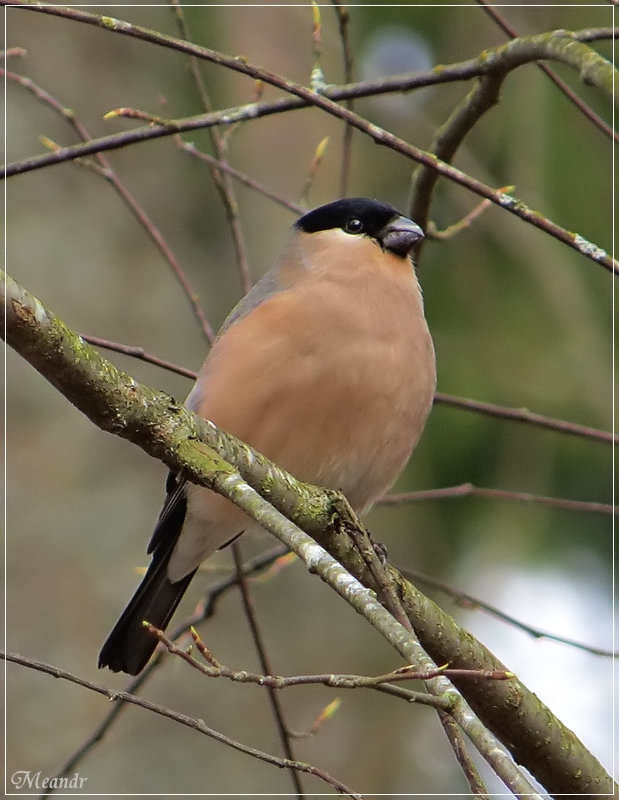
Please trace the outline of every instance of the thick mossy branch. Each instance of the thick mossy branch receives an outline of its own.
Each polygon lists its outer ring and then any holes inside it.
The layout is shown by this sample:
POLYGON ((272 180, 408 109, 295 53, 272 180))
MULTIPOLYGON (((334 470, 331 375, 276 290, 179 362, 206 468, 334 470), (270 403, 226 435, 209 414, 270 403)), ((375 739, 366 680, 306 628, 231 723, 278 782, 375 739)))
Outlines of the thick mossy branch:
MULTIPOLYGON (((551 794, 577 794, 584 797, 613 795, 613 781, 596 759, 583 746, 570 730, 566 728, 538 698, 519 681, 501 682, 484 682, 477 679, 464 680, 453 677, 452 681, 465 697, 477 715, 509 749, 517 763, 524 765, 551 794), (521 724, 525 730, 518 730, 521 724)), ((436 663, 449 663, 450 667, 471 667, 475 665, 477 669, 507 669, 489 651, 395 570, 390 571, 398 586, 403 606, 408 616, 413 622, 418 639, 436 663)))
POLYGON ((561 61, 575 69, 585 84, 596 86, 617 101, 617 94, 613 86, 613 77, 616 71, 610 62, 582 41, 588 39, 587 31, 569 31, 561 29, 534 35, 518 37, 500 46, 484 51, 478 59, 484 73, 499 71, 509 71, 523 64, 543 60, 561 61))
MULTIPOLYGON (((217 490, 234 500, 247 482, 279 511, 310 535, 366 587, 376 588, 359 551, 352 545, 347 531, 361 526, 346 501, 339 494, 302 484, 244 444, 189 412, 167 394, 146 387, 116 368, 10 278, 2 274, 2 286, 6 293, 0 299, 7 316, 1 323, 7 342, 96 425, 131 441, 193 481, 217 490)), ((550 793, 611 795, 613 781, 580 741, 519 681, 488 681, 465 679, 454 682, 485 725, 507 746, 518 763, 526 767, 550 793)), ((394 569, 389 569, 405 611, 423 648, 436 663, 467 669, 500 670, 506 669, 492 654, 394 569)))
POLYGON ((616 71, 611 62, 604 58, 592 48, 577 39, 578 33, 564 30, 558 30, 530 37, 523 37, 513 40, 505 45, 506 53, 518 52, 522 50, 525 60, 529 61, 527 50, 529 41, 532 48, 537 48, 538 41, 547 54, 548 59, 557 60, 569 65, 578 71, 580 78, 585 84, 595 86, 601 89, 611 97, 616 104, 618 97, 618 91, 613 84, 616 71))

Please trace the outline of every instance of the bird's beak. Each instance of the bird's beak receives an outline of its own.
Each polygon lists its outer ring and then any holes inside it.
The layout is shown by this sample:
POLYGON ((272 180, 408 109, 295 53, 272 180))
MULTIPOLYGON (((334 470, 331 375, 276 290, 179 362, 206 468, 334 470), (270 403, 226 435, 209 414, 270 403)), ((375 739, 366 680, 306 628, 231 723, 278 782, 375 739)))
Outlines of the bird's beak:
POLYGON ((388 223, 381 232, 379 240, 384 249, 402 257, 406 257, 410 252, 417 242, 424 238, 424 234, 421 228, 415 223, 409 219, 403 216, 399 216, 388 223))

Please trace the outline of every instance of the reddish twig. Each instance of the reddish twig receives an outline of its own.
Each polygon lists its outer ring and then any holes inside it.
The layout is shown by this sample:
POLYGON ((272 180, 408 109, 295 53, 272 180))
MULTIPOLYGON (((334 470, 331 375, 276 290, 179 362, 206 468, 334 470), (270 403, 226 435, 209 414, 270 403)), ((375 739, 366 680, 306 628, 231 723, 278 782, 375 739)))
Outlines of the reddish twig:
POLYGON ((619 507, 603 503, 565 499, 529 493, 475 486, 473 483, 468 482, 455 486, 438 488, 427 490, 386 495, 378 501, 382 505, 392 505, 415 501, 438 500, 471 496, 545 505, 572 511, 594 513, 615 514, 619 513, 619 507))
MULTIPOLYGON (((604 431, 586 426, 537 414, 526 409, 509 408, 467 398, 462 398, 442 393, 436 393, 435 402, 478 413, 533 425, 563 433, 615 445, 619 442, 619 437, 604 431)), ((141 348, 111 341, 86 334, 81 334, 82 338, 96 346, 127 355, 161 367, 194 380, 197 376, 196 372, 164 360, 147 353, 141 348)))
POLYGON ((272 192, 262 185, 242 172, 229 165, 227 162, 220 161, 210 155, 198 150, 194 144, 190 142, 185 142, 180 136, 176 136, 175 140, 180 149, 187 153, 229 175, 249 188, 266 197, 272 200, 276 203, 299 215, 303 214, 307 209, 297 203, 288 200, 272 192))
POLYGON ((521 630, 536 639, 548 639, 596 655, 612 658, 619 656, 619 654, 607 649, 593 646, 536 628, 513 617, 480 599, 426 574, 398 565, 397 569, 410 580, 416 583, 421 583, 439 590, 449 596, 461 607, 471 609, 479 609, 521 630))
MULTIPOLYGON (((353 82, 353 60, 349 34, 349 12, 338 0, 331 0, 337 16, 340 37, 342 48, 344 75, 347 85, 353 82)), ((342 150, 340 180, 340 194, 343 198, 347 195, 352 155, 352 140, 353 128, 348 122, 344 128, 342 144, 342 150)), ((344 102, 349 111, 354 111, 354 101, 351 97, 344 102)))
POLYGON ((194 380, 197 376, 196 372, 146 353, 141 347, 127 345, 111 341, 87 334, 80 334, 81 338, 94 346, 106 349, 126 355, 146 362, 191 379, 194 380))
POLYGON ((437 392, 434 399, 435 403, 451 406, 491 416, 522 422, 576 436, 611 444, 619 444, 619 436, 587 426, 552 418, 532 412, 525 408, 515 408, 505 407, 481 401, 458 397, 443 393, 437 392))
MULTIPOLYGON (((245 669, 235 670, 222 664, 212 656, 197 634, 193 635, 198 651, 207 650, 209 655, 206 665, 197 660, 190 650, 181 648, 161 630, 145 621, 144 627, 163 644, 170 653, 181 658, 201 673, 212 678, 223 678, 241 683, 252 683, 262 687, 280 689, 294 686, 319 684, 338 689, 374 688, 393 682, 416 680, 428 681, 441 676, 499 681, 510 680, 516 677, 514 673, 504 670, 462 669, 445 666, 425 669, 414 665, 406 665, 377 676, 366 676, 351 674, 326 673, 322 674, 285 676, 270 674, 253 673, 245 669)), ((418 695, 417 701, 441 709, 448 710, 451 705, 451 699, 445 695, 418 695)))
MULTIPOLYGON (((206 339, 210 344, 214 339, 214 332, 183 269, 157 226, 124 185, 101 150, 93 153, 99 165, 97 171, 113 188, 129 208, 138 221, 155 244, 161 254, 172 270, 190 304, 193 313, 206 339)), ((12 80, 35 95, 40 100, 50 106, 70 124, 84 143, 92 141, 91 135, 72 110, 63 105, 55 98, 28 78, 17 74, 0 70, 0 75, 4 73, 8 79, 12 80)), ((97 166, 84 160, 79 161, 87 166, 97 166)), ((54 147, 55 153, 65 148, 54 147)))
MULTIPOLYGON (((246 249, 238 212, 238 204, 235 194, 233 185, 227 172, 221 170, 215 166, 211 165, 211 174, 223 205, 230 229, 239 271, 242 293, 247 293, 251 287, 251 281, 246 249)), ((192 77, 205 112, 212 112, 212 105, 209 93, 200 70, 200 62, 195 56, 191 56, 189 60, 192 77)), ((226 141, 217 128, 209 128, 211 142, 218 161, 226 162, 227 146, 226 141)), ((181 34, 186 41, 190 39, 187 23, 179 0, 171 0, 181 34)))

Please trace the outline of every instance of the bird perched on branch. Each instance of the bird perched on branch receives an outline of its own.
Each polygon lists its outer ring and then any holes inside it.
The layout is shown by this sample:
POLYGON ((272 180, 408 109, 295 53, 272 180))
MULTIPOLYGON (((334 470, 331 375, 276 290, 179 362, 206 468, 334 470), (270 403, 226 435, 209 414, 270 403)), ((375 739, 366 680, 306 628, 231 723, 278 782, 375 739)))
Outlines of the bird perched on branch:
MULTIPOLYGON (((397 480, 420 436, 432 404, 436 380, 434 350, 410 253, 424 235, 419 227, 390 206, 364 197, 338 200, 310 211, 297 221, 278 261, 228 316, 186 401, 187 407, 249 444, 301 480, 342 491, 357 512, 363 513, 397 480)), ((169 474, 167 496, 149 545, 152 561, 138 589, 100 651, 99 666, 136 675, 144 668, 158 642, 142 625, 144 620, 164 630, 202 560, 243 532, 259 527, 228 499, 169 474)))

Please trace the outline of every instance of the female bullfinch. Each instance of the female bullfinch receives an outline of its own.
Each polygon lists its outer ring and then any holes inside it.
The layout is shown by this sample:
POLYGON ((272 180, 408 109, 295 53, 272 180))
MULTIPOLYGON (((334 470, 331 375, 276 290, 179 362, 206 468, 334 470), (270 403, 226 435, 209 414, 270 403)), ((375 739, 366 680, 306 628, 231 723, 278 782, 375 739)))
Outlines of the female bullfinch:
MULTIPOLYGON (((342 491, 357 512, 363 513, 392 485, 405 466, 421 434, 432 404, 436 381, 434 348, 424 315, 421 292, 410 257, 411 250, 423 237, 422 229, 390 206, 367 198, 348 198, 329 203, 302 216, 295 224, 280 258, 228 316, 186 401, 187 407, 244 441, 301 480, 342 491)), ((259 527, 224 496, 168 475, 167 496, 149 546, 153 558, 144 578, 101 650, 98 666, 135 675, 143 669, 158 642, 141 624, 145 620, 164 629, 201 562, 241 533, 259 527)))

